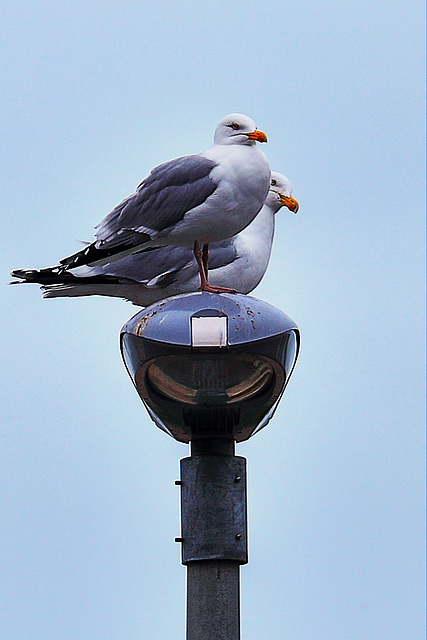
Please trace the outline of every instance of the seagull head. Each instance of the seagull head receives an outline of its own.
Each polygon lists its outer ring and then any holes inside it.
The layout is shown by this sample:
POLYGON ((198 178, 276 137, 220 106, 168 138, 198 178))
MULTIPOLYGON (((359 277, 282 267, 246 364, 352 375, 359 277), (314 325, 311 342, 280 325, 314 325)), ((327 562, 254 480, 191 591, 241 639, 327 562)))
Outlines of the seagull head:
POLYGON ((230 145, 234 144, 251 146, 256 144, 256 142, 267 142, 267 137, 265 133, 257 129, 253 120, 245 115, 236 113, 232 113, 222 119, 219 123, 215 131, 214 138, 214 143, 221 145, 230 145))
POLYGON ((272 171, 271 175, 269 192, 265 201, 265 205, 269 206, 275 213, 282 207, 285 206, 294 213, 298 213, 299 206, 298 202, 293 198, 291 197, 292 191, 292 186, 290 182, 283 174, 272 171))

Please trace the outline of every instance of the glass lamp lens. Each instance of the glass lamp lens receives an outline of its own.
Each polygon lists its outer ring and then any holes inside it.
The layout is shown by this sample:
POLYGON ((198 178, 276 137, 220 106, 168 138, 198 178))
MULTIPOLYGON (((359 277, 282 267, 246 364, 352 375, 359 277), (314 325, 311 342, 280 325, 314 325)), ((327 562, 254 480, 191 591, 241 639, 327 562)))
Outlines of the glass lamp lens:
POLYGON ((168 398, 176 401, 194 405, 203 405, 228 404, 242 401, 264 391, 272 383, 275 374, 273 368, 269 362, 256 355, 245 354, 237 355, 231 358, 224 354, 195 354, 190 356, 181 355, 160 357, 148 367, 147 372, 148 381, 155 390, 168 398))

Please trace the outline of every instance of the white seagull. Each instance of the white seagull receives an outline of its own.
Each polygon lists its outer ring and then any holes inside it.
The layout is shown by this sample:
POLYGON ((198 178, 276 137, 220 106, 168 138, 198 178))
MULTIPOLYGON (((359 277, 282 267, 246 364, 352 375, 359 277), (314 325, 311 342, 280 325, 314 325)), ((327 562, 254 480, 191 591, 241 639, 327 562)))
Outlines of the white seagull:
MULTIPOLYGON (((101 266, 68 268, 59 273, 57 267, 39 270, 16 270, 11 274, 22 282, 41 283, 46 298, 100 295, 123 298, 143 307, 170 296, 198 290, 200 283, 198 270, 191 247, 169 246, 125 257, 109 265, 101 266)), ((299 207, 298 203, 292 196, 292 188, 288 179, 280 173, 272 172, 269 192, 261 210, 252 222, 242 231, 234 237, 210 244, 210 282, 214 287, 232 289, 244 294, 249 293, 259 284, 268 266, 274 234, 275 215, 283 205, 295 213, 299 207)))
POLYGON ((263 205, 269 189, 270 167, 263 153, 257 148, 256 142, 267 142, 266 134, 256 129, 254 121, 245 115, 233 113, 223 118, 216 128, 212 147, 203 153, 181 157, 157 166, 139 185, 134 193, 119 204, 96 226, 95 241, 76 253, 61 260, 58 266, 58 273, 83 265, 104 266, 124 257, 160 246, 176 245, 193 247, 200 274, 202 290, 212 291, 207 279, 208 244, 231 237, 246 227, 255 217, 263 205), (205 245, 203 252, 200 245, 205 245))

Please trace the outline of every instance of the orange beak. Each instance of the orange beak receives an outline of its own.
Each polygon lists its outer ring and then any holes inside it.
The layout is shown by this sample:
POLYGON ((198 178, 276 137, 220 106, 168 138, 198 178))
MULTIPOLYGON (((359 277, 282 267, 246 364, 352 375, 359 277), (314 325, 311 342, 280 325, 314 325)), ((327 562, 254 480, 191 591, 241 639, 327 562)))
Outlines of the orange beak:
POLYGON ((284 205, 291 211, 296 214, 298 212, 299 208, 299 203, 293 198, 292 197, 281 194, 280 195, 280 199, 283 205, 284 205))
POLYGON ((267 137, 265 133, 261 131, 256 129, 255 131, 245 134, 247 135, 249 139, 258 141, 259 142, 267 142, 267 137))

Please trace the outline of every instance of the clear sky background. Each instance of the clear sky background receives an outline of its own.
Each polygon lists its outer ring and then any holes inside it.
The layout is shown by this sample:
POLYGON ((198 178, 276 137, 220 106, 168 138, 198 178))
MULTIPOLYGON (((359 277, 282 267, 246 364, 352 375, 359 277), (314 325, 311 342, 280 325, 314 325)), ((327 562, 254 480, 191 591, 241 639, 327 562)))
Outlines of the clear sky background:
POLYGON ((235 110, 251 116, 270 139, 263 147, 273 169, 288 175, 301 208, 297 217, 284 209, 279 213, 270 268, 254 295, 276 305, 294 319, 302 331, 302 352, 296 370, 272 424, 237 450, 248 458, 250 563, 242 569, 242 627, 244 640, 421 640, 424 636, 424 54, 424 3, 396 1, 211 2, 69 2, 5 0, 1 9, 2 36, 1 259, 2 379, 0 565, 0 636, 6 640, 122 640, 184 638, 185 572, 174 536, 179 535, 178 462, 189 450, 162 433, 150 421, 122 365, 118 347, 119 329, 138 309, 123 301, 102 298, 43 300, 37 286, 6 287, 10 269, 49 266, 78 248, 77 240, 92 239, 93 228, 157 163, 209 148, 217 121, 235 110))

